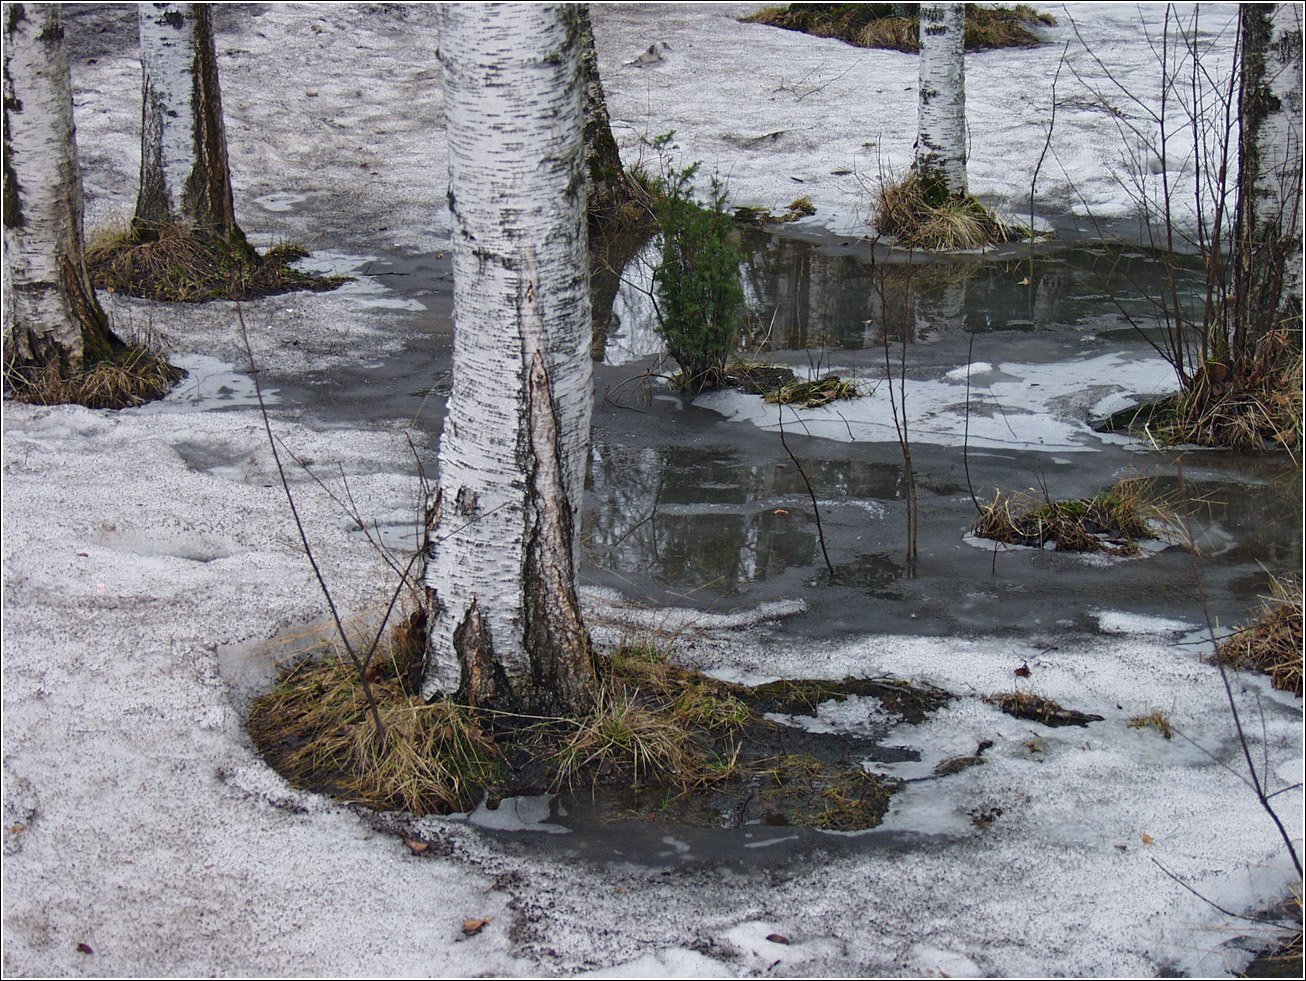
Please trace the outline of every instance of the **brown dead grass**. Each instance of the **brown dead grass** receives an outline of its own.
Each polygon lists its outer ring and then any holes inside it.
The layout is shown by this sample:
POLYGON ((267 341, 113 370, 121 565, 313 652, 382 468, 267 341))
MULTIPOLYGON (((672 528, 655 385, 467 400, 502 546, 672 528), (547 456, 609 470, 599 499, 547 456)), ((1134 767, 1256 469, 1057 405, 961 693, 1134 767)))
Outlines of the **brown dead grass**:
POLYGON ((996 491, 993 498, 985 503, 971 530, 976 536, 1006 543, 1042 548, 1051 542, 1058 551, 1101 552, 1119 557, 1138 554, 1140 541, 1157 538, 1159 532, 1172 532, 1177 537, 1181 529, 1178 500, 1157 491, 1155 483, 1147 478, 1126 478, 1088 498, 1059 502, 1036 498, 1030 494, 996 491))
MULTIPOLYGON (((796 3, 785 6, 769 7, 740 20, 747 22, 766 24, 819 37, 833 37, 859 47, 888 49, 911 53, 919 52, 919 4, 859 3, 796 3)), ((1055 25, 1055 18, 1022 4, 1011 8, 992 8, 967 3, 965 48, 969 51, 1010 47, 1029 47, 1043 43, 1029 28, 1038 25, 1055 25)))
POLYGON ((1219 648, 1218 657, 1225 663, 1236 668, 1260 671, 1269 675, 1275 688, 1293 692, 1300 697, 1303 692, 1303 587, 1300 579, 1293 578, 1271 579, 1271 594, 1266 597, 1255 619, 1224 642, 1219 648))
POLYGON ((873 209, 874 225, 880 233, 894 236, 900 246, 928 251, 955 251, 979 249, 992 244, 1020 239, 1026 234, 1024 229, 1004 222, 992 211, 972 197, 952 198, 932 204, 921 181, 910 173, 900 181, 886 180, 881 184, 873 209))
POLYGON ((147 341, 127 344, 115 350, 110 357, 81 370, 66 374, 56 362, 40 368, 21 372, 7 368, 5 374, 5 387, 15 400, 40 405, 77 404, 93 408, 121 409, 140 405, 163 398, 186 373, 171 365, 158 344, 147 341))
POLYGON ((1251 452, 1262 452, 1268 448, 1300 453, 1303 419, 1303 362, 1300 331, 1276 330, 1265 334, 1249 357, 1233 367, 1215 362, 1197 374, 1182 391, 1164 400, 1153 409, 1147 432, 1160 444, 1191 444, 1226 447, 1251 452))
POLYGON ((94 236, 86 251, 86 266, 96 288, 164 302, 205 302, 218 299, 243 300, 300 290, 329 291, 347 281, 347 277, 321 277, 293 269, 291 263, 310 254, 294 245, 279 245, 261 256, 246 245, 199 241, 175 226, 162 226, 145 235, 133 230, 116 230, 94 236))

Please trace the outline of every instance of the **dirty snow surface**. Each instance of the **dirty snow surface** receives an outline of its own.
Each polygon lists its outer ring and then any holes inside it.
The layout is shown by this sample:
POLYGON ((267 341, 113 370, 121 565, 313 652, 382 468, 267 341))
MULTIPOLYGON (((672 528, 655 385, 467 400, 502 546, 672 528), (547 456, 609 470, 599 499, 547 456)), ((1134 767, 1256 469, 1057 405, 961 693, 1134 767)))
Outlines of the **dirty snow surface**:
MULTIPOLYGON (((3 968, 8 976, 208 975, 984 976, 1218 974, 1241 969, 1265 928, 1235 916, 1283 899, 1295 877, 1285 847, 1249 789, 1219 674, 1202 660, 1197 623, 1136 621, 1102 610, 1100 631, 1062 636, 1054 647, 1014 639, 854 637, 817 645, 777 639, 768 626, 784 607, 714 620, 667 613, 695 665, 731 678, 889 676, 931 682, 960 695, 922 724, 897 728, 888 741, 918 748, 920 760, 882 768, 906 780, 884 828, 764 867, 719 869, 689 851, 681 864, 598 863, 517 847, 463 820, 425 821, 432 848, 416 855, 376 819, 289 787, 259 760, 242 729, 242 714, 276 657, 322 626, 325 611, 289 516, 248 381, 233 304, 174 307, 108 297, 117 324, 161 334, 193 374, 165 411, 119 412, 4 405, 4 870, 3 968), (1086 728, 1051 728, 1005 716, 980 696, 1008 690, 1022 665, 1034 692, 1104 718, 1086 728), (984 764, 938 779, 933 767, 988 743, 984 764), (1160 710, 1180 732, 1170 740, 1128 721, 1160 710), (490 919, 479 935, 462 937, 464 918, 490 919)), ((419 325, 448 356, 448 283, 390 301, 367 256, 433 256, 447 248, 446 156, 430 6, 220 5, 218 44, 238 217, 257 242, 300 241, 363 278, 352 290, 251 301, 242 308, 282 445, 348 491, 364 520, 390 524, 412 514, 419 493, 403 417, 348 424, 306 412, 293 392, 408 348, 419 325)), ((915 60, 735 21, 752 5, 594 6, 595 28, 615 129, 629 163, 639 159, 638 137, 674 130, 685 153, 730 177, 737 203, 782 207, 798 193, 810 195, 824 228, 847 233, 863 200, 854 175, 909 161, 915 102, 915 60)), ((89 228, 129 217, 138 167, 139 83, 133 6, 70 6, 68 23, 89 228)), ((1096 72, 1060 8, 1043 48, 969 59, 972 189, 1019 207, 1043 145, 1051 78, 1065 40, 1082 73, 1096 72)), ((1050 207, 1124 215, 1116 123, 1062 72, 1067 101, 1039 187, 1050 207)), ((337 605, 356 616, 384 601, 388 578, 375 551, 300 467, 288 473, 337 605)), ((1232 690, 1249 728, 1257 772, 1273 790, 1301 781, 1300 703, 1241 675, 1232 690)), ((1160 8, 1084 3, 1071 11, 1081 33, 1144 99, 1155 81, 1146 31, 1160 27, 1160 8)), ((620 596, 589 596, 600 638, 622 634, 620 596)), ((995 391, 1032 368, 975 364, 975 380, 995 391)), ((1274 798, 1285 827, 1301 835, 1300 789, 1274 798)), ((1054 420, 1045 438, 1063 452, 1087 438, 1054 420)), ((434 441, 420 431, 413 440, 429 462, 434 441)))

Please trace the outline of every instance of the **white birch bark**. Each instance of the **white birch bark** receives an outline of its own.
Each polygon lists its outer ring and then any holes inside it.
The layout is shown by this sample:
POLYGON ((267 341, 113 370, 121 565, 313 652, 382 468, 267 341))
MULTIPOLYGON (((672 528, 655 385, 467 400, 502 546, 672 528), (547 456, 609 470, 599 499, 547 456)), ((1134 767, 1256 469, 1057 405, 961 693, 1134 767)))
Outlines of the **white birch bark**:
POLYGON ((75 138, 72 96, 58 4, 12 4, 4 4, 4 129, 3 216, 6 272, 4 328, 5 363, 20 370, 57 364, 62 375, 80 369, 86 360, 98 360, 109 352, 108 322, 96 301, 83 261, 83 201, 75 138))
POLYGON ((138 227, 178 226, 188 236, 227 240, 239 234, 234 211, 209 4, 177 3, 139 3, 138 9, 142 78, 142 135, 140 183, 135 218, 138 227))
POLYGON ((449 147, 455 286, 454 382, 440 447, 438 517, 426 573, 430 610, 424 695, 458 692, 475 703, 559 712, 583 709, 592 697, 594 667, 575 594, 573 537, 583 493, 592 393, 578 17, 574 8, 560 4, 445 5, 440 11, 439 36, 449 147))
POLYGON ((1240 111, 1241 124, 1237 278, 1236 292, 1244 312, 1234 338, 1235 350, 1286 321, 1295 321, 1300 329, 1303 292, 1303 131, 1302 10, 1300 4, 1242 4, 1243 75, 1240 111))
POLYGON ((964 69, 965 7, 959 3, 920 4, 919 121, 915 171, 926 182, 940 185, 952 198, 967 194, 966 167, 966 135, 964 69))

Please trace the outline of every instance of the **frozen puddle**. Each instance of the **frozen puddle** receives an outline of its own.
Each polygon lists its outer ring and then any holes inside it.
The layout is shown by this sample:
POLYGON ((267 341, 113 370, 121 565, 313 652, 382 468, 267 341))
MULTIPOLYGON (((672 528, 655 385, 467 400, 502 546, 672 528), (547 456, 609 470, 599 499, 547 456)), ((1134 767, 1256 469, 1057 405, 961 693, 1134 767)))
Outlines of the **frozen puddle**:
MULTIPOLYGON (((946 371, 939 379, 906 379, 908 438, 914 444, 995 449, 1070 452, 1089 452, 1102 442, 1122 442, 1124 437, 1098 434, 1083 419, 1120 404, 1120 393, 1128 392, 1140 399, 1165 393, 1174 386, 1170 367, 1157 356, 1122 352, 1042 364, 1006 362, 996 366, 981 362, 946 371), (1089 391, 1098 393, 1092 404, 1072 411, 1065 404, 1089 391)), ((735 422, 748 422, 763 430, 792 432, 846 442, 896 442, 899 438, 892 405, 901 398, 901 390, 881 377, 855 378, 862 396, 817 408, 780 407, 735 390, 713 392, 699 397, 694 404, 710 409, 735 422)))
MULTIPOLYGON (((193 354, 172 357, 170 362, 188 373, 164 399, 120 411, 125 414, 144 414, 205 411, 223 409, 258 408, 259 402, 253 378, 247 373, 236 369, 234 365, 206 355, 193 354)), ((265 387, 262 393, 264 403, 270 405, 282 402, 277 389, 265 387)))

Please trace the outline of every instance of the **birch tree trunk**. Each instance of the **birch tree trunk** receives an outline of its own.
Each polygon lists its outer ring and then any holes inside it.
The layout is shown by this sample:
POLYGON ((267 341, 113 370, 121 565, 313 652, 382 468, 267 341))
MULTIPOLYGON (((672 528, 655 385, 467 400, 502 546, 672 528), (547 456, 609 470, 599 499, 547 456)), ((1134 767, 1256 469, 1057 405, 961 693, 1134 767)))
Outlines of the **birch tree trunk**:
POLYGON ((455 694, 472 705, 545 714, 584 712, 593 702, 597 671, 576 595, 574 537, 582 498, 592 400, 579 12, 573 5, 452 5, 439 9, 439 37, 449 145, 455 288, 454 382, 441 442, 434 536, 426 573, 429 606, 424 695, 455 694))
POLYGON ((964 197, 967 192, 966 169, 966 134, 964 72, 965 9, 962 3, 924 3, 920 5, 919 106, 919 124, 915 171, 924 186, 927 202, 935 206, 948 198, 964 197))
POLYGON ((581 61, 584 81, 584 105, 585 171, 588 193, 588 210, 591 217, 609 217, 616 207, 629 196, 626 180, 617 145, 612 135, 604 91, 598 71, 597 57, 588 4, 580 4, 578 9, 582 43, 581 61))
POLYGON ((1256 341, 1272 328, 1289 325, 1301 330, 1303 246, 1303 186, 1302 17, 1300 4, 1249 4, 1241 4, 1242 78, 1240 101, 1239 185, 1236 224, 1235 289, 1238 311, 1230 345, 1234 359, 1250 353, 1256 341))
POLYGON ((142 77, 142 136, 140 184, 133 225, 144 237, 164 226, 175 226, 187 236, 206 242, 217 240, 247 248, 235 217, 220 93, 210 5, 199 3, 140 3, 138 7, 142 77))
POLYGON ((84 267, 83 201, 74 130, 72 96, 58 4, 9 4, 3 7, 4 70, 3 195, 5 262, 4 366, 24 377, 54 369, 63 377, 107 357, 118 343, 97 300, 84 267))

